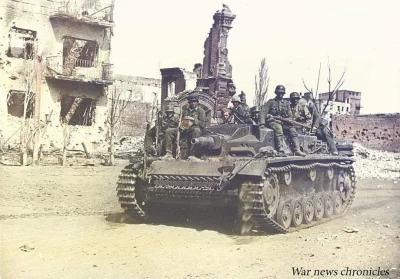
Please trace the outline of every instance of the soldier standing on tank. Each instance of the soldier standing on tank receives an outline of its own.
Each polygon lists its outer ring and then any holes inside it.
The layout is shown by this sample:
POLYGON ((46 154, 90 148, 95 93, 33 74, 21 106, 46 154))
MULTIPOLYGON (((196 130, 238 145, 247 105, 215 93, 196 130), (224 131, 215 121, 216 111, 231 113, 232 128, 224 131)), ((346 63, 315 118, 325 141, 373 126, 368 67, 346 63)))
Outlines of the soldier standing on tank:
POLYGON ((250 110, 250 117, 247 122, 249 124, 258 125, 260 122, 260 110, 258 106, 253 106, 250 110))
POLYGON ((332 154, 334 155, 338 155, 338 153, 335 140, 334 141, 334 136, 328 126, 328 122, 320 116, 319 112, 318 111, 315 107, 314 103, 311 98, 312 98, 312 92, 308 92, 304 94, 304 98, 301 103, 302 103, 306 104, 309 111, 312 116, 312 120, 313 126, 317 128, 316 133, 317 138, 321 140, 326 141, 329 149, 332 154))
MULTIPOLYGON (((205 112, 202 108, 198 106, 199 99, 197 93, 192 93, 187 96, 188 104, 187 109, 182 112, 182 119, 189 117, 193 119, 193 125, 187 130, 181 130, 181 137, 186 136, 191 139, 199 137, 202 135, 202 131, 205 127, 206 120, 206 116, 205 112)), ((166 154, 163 158, 165 159, 172 158, 172 151, 173 143, 176 139, 178 130, 178 128, 166 128, 166 154)))
POLYGON ((289 137, 293 146, 294 151, 294 155, 299 156, 306 156, 306 154, 301 151, 298 138, 298 135, 295 128, 291 125, 286 123, 282 123, 281 121, 273 117, 278 116, 291 119, 292 117, 292 113, 289 104, 283 100, 283 96, 285 93, 285 87, 282 85, 277 85, 275 91, 276 96, 274 99, 270 99, 266 104, 264 104, 261 110, 260 128, 264 127, 265 123, 269 128, 273 129, 275 133, 275 137, 276 147, 277 151, 282 154, 284 153, 283 144, 283 137, 286 133, 289 137))
POLYGON ((242 124, 246 123, 246 119, 248 118, 248 114, 245 109, 241 103, 240 97, 235 95, 236 96, 233 96, 231 101, 233 105, 233 108, 231 108, 231 114, 233 115, 235 124, 242 124))

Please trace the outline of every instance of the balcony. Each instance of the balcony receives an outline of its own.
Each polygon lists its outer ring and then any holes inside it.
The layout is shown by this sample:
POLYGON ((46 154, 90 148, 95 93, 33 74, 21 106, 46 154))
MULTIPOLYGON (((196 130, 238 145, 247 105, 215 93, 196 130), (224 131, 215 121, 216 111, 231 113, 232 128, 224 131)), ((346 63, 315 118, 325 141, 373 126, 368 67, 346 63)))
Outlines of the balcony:
POLYGON ((46 76, 49 78, 64 80, 84 82, 99 84, 108 85, 113 83, 113 65, 106 63, 99 63, 94 61, 79 59, 72 57, 53 56, 51 57, 47 57, 47 67, 46 76))
POLYGON ((114 25, 113 20, 114 0, 76 0, 72 1, 60 0, 53 2, 52 11, 50 14, 50 19, 61 19, 74 22, 85 23, 87 24, 105 27, 113 27, 114 25))

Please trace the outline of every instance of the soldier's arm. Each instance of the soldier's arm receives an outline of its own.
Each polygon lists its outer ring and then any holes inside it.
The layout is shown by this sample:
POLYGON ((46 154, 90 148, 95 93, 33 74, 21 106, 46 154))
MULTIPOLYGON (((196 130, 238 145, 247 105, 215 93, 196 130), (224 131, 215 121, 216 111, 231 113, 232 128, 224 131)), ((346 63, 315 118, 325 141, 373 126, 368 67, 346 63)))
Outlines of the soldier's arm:
POLYGON ((260 125, 265 125, 265 119, 268 118, 269 114, 270 107, 271 105, 271 101, 273 100, 269 100, 266 104, 262 105, 262 106, 260 114, 260 125))
POLYGON ((205 112, 202 108, 198 109, 197 114, 197 123, 194 124, 198 125, 201 129, 205 128, 206 121, 206 117, 205 112))

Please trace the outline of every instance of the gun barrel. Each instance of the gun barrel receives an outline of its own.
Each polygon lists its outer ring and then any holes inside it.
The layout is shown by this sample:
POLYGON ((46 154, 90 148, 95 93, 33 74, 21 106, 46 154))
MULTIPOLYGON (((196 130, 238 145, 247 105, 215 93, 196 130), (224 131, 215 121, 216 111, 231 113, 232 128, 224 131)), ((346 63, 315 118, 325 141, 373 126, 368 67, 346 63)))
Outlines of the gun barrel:
POLYGON ((192 144, 204 147, 208 147, 210 149, 219 149, 221 146, 221 141, 220 137, 216 136, 205 136, 203 137, 193 138, 191 141, 192 144))

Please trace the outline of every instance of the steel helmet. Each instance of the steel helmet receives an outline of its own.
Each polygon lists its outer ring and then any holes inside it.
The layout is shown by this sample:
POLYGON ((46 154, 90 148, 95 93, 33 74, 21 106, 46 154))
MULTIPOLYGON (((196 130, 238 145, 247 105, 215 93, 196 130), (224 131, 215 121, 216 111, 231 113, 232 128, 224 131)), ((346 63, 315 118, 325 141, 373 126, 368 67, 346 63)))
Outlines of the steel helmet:
POLYGON ((250 109, 251 113, 259 113, 260 111, 259 106, 254 106, 250 109))
POLYGON ((239 96, 236 95, 232 97, 231 102, 237 102, 241 103, 241 100, 239 96))
POLYGON ((285 87, 282 85, 278 85, 277 87, 276 85, 275 92, 276 93, 281 93, 285 94, 286 92, 285 91, 285 87))
POLYGON ((294 98, 300 99, 300 96, 298 92, 292 92, 290 95, 290 99, 296 99, 294 98))

